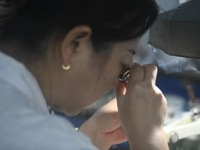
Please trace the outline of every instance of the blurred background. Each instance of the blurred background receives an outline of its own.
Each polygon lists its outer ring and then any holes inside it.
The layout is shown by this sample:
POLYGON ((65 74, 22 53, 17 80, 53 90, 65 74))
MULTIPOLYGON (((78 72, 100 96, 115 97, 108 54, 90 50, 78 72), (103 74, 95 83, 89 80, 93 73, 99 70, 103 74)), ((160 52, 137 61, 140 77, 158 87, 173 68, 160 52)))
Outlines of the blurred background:
MULTIPOLYGON (((165 121, 165 125, 172 123, 181 117, 185 112, 189 112, 194 101, 197 103, 200 101, 200 78, 199 69, 200 64, 199 59, 195 59, 185 58, 175 56, 171 56, 163 52, 158 51, 150 46, 148 45, 149 39, 149 31, 143 37, 138 47, 139 51, 134 57, 133 61, 142 64, 156 64, 159 70, 157 80, 157 85, 163 92, 166 97, 168 102, 168 106, 167 115, 165 121)), ((71 121, 74 125, 78 127, 86 120, 99 108, 116 96, 112 90, 103 97, 93 104, 84 109, 80 114, 74 117, 67 116, 61 113, 56 112, 57 115, 60 115, 71 121)), ((169 144, 171 150, 200 150, 200 139, 198 135, 186 138, 169 144)), ((160 13, 162 13, 172 9, 177 8, 180 4, 184 3, 189 0, 157 0, 158 6, 159 4, 160 13)), ((110 150, 129 150, 129 146, 127 142, 121 144, 112 146, 110 150)), ((199 129, 200 132, 200 126, 199 129)))

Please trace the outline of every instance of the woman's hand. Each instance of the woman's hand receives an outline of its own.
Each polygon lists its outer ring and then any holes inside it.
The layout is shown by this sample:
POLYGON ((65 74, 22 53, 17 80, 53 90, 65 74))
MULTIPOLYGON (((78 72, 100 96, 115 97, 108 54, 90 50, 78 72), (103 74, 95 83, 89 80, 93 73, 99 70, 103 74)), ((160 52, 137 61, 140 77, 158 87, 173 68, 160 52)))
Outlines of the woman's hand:
POLYGON ((122 126, 127 136, 130 146, 135 148, 133 150, 167 150, 168 148, 164 133, 162 128, 166 112, 167 103, 165 98, 161 91, 156 87, 155 82, 156 82, 157 70, 156 66, 152 65, 148 65, 142 66, 135 64, 132 68, 131 75, 127 84, 127 86, 124 84, 119 82, 117 86, 117 99, 120 116, 121 122, 122 122, 122 126))
POLYGON ((101 150, 107 150, 112 146, 110 145, 121 143, 127 140, 124 133, 121 127, 118 111, 116 99, 114 99, 108 103, 100 109, 89 119, 79 128, 79 130, 88 136, 89 136, 93 143, 97 147, 101 150))
POLYGON ((99 110, 88 120, 80 127, 80 131, 81 131, 90 137, 94 145, 95 145, 101 150, 108 150, 112 144, 117 144, 127 140, 126 137, 127 137, 131 148, 134 147, 134 150, 167 150, 168 148, 164 133, 162 128, 166 111, 166 99, 162 93, 155 85, 157 72, 157 68, 155 66, 151 65, 142 66, 138 65, 134 65, 132 68, 131 75, 127 85, 123 83, 119 82, 116 88, 117 98, 117 103, 115 99, 111 101, 99 110))

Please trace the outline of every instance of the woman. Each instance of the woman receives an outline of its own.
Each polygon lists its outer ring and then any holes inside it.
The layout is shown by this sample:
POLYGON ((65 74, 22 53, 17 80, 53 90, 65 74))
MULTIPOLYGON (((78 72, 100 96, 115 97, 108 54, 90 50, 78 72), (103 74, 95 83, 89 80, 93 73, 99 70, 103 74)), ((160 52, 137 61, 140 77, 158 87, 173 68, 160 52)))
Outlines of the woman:
POLYGON ((141 66, 137 64, 132 65, 129 80, 126 84, 118 81, 118 77, 124 66, 130 65, 132 61, 132 57, 135 53, 134 49, 143 33, 148 29, 155 19, 157 15, 157 8, 154 0, 127 0, 119 1, 97 0, 61 0, 57 1, 51 0, 1 0, 0 3, 0 51, 0 95, 1 99, 0 112, 0 149, 9 150, 30 150, 34 149, 43 150, 53 150, 57 149, 62 150, 96 149, 106 150, 112 145, 128 140, 131 149, 141 150, 146 149, 151 150, 163 150, 168 149, 162 126, 166 109, 166 101, 162 93, 155 85, 157 70, 155 66, 151 65, 147 65, 141 66), (82 108, 90 104, 103 95, 112 88, 116 88, 116 99, 110 102, 98 111, 87 121, 79 128, 79 132, 75 131, 71 125, 65 120, 56 116, 49 115, 48 107, 50 106, 69 115, 74 115, 80 112, 82 108))

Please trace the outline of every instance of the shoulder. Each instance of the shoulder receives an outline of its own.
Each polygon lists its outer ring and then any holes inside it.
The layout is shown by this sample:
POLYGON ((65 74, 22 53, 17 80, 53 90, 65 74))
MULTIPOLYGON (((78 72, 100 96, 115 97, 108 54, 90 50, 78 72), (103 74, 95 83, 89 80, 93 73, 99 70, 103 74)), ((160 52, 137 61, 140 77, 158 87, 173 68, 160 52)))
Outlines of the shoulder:
POLYGON ((90 141, 83 135, 74 131, 72 127, 68 123, 64 123, 64 121, 61 121, 60 118, 48 116, 42 116, 34 114, 29 114, 29 117, 23 118, 12 118, 12 120, 7 120, 7 122, 4 126, 0 125, 0 133, 1 131, 0 140, 0 149, 2 149, 7 150, 5 149, 14 150, 31 150, 35 149, 40 150, 58 150, 56 149, 63 150, 69 149, 72 150, 95 150, 90 141))
POLYGON ((25 101, 26 96, 22 93, 16 89, 6 84, 6 88, 12 90, 11 92, 4 90, 4 92, 0 92, 1 97, 0 100, 1 105, 0 106, 0 121, 1 119, 0 128, 0 149, 9 150, 57 150, 57 149, 62 150, 70 149, 71 150, 90 150, 96 149, 92 145, 89 139, 82 134, 75 131, 73 127, 70 122, 63 118, 56 116, 52 116, 48 114, 41 113, 30 107, 27 107, 27 105, 24 105, 23 98, 25 101), (14 103, 12 101, 8 102, 4 102, 8 98, 15 99, 22 99, 14 103), (14 97, 10 94, 14 92, 14 97))
POLYGON ((1 94, 0 103, 0 121, 1 119, 0 128, 0 149, 9 150, 36 150, 34 149, 43 150, 57 150, 55 149, 64 150, 68 149, 73 150, 92 150, 96 149, 92 145, 89 139, 82 134, 75 131, 73 127, 70 122, 63 118, 56 116, 52 116, 48 114, 42 113, 28 105, 32 105, 27 102, 28 97, 22 92, 10 84, 5 81, 0 79, 0 96, 1 94))

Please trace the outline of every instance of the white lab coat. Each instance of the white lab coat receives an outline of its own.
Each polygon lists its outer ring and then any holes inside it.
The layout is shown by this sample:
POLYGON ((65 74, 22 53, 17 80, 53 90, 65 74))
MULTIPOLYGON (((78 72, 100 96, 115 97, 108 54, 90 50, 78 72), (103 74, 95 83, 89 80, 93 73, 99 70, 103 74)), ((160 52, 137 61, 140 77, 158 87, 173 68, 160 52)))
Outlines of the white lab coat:
POLYGON ((82 134, 75 131, 72 125, 65 119, 57 116, 53 116, 49 114, 48 108, 45 100, 37 83, 35 79, 31 74, 24 66, 24 65, 12 58, 0 52, 0 150, 94 150, 96 149, 91 143, 89 139, 82 134))

